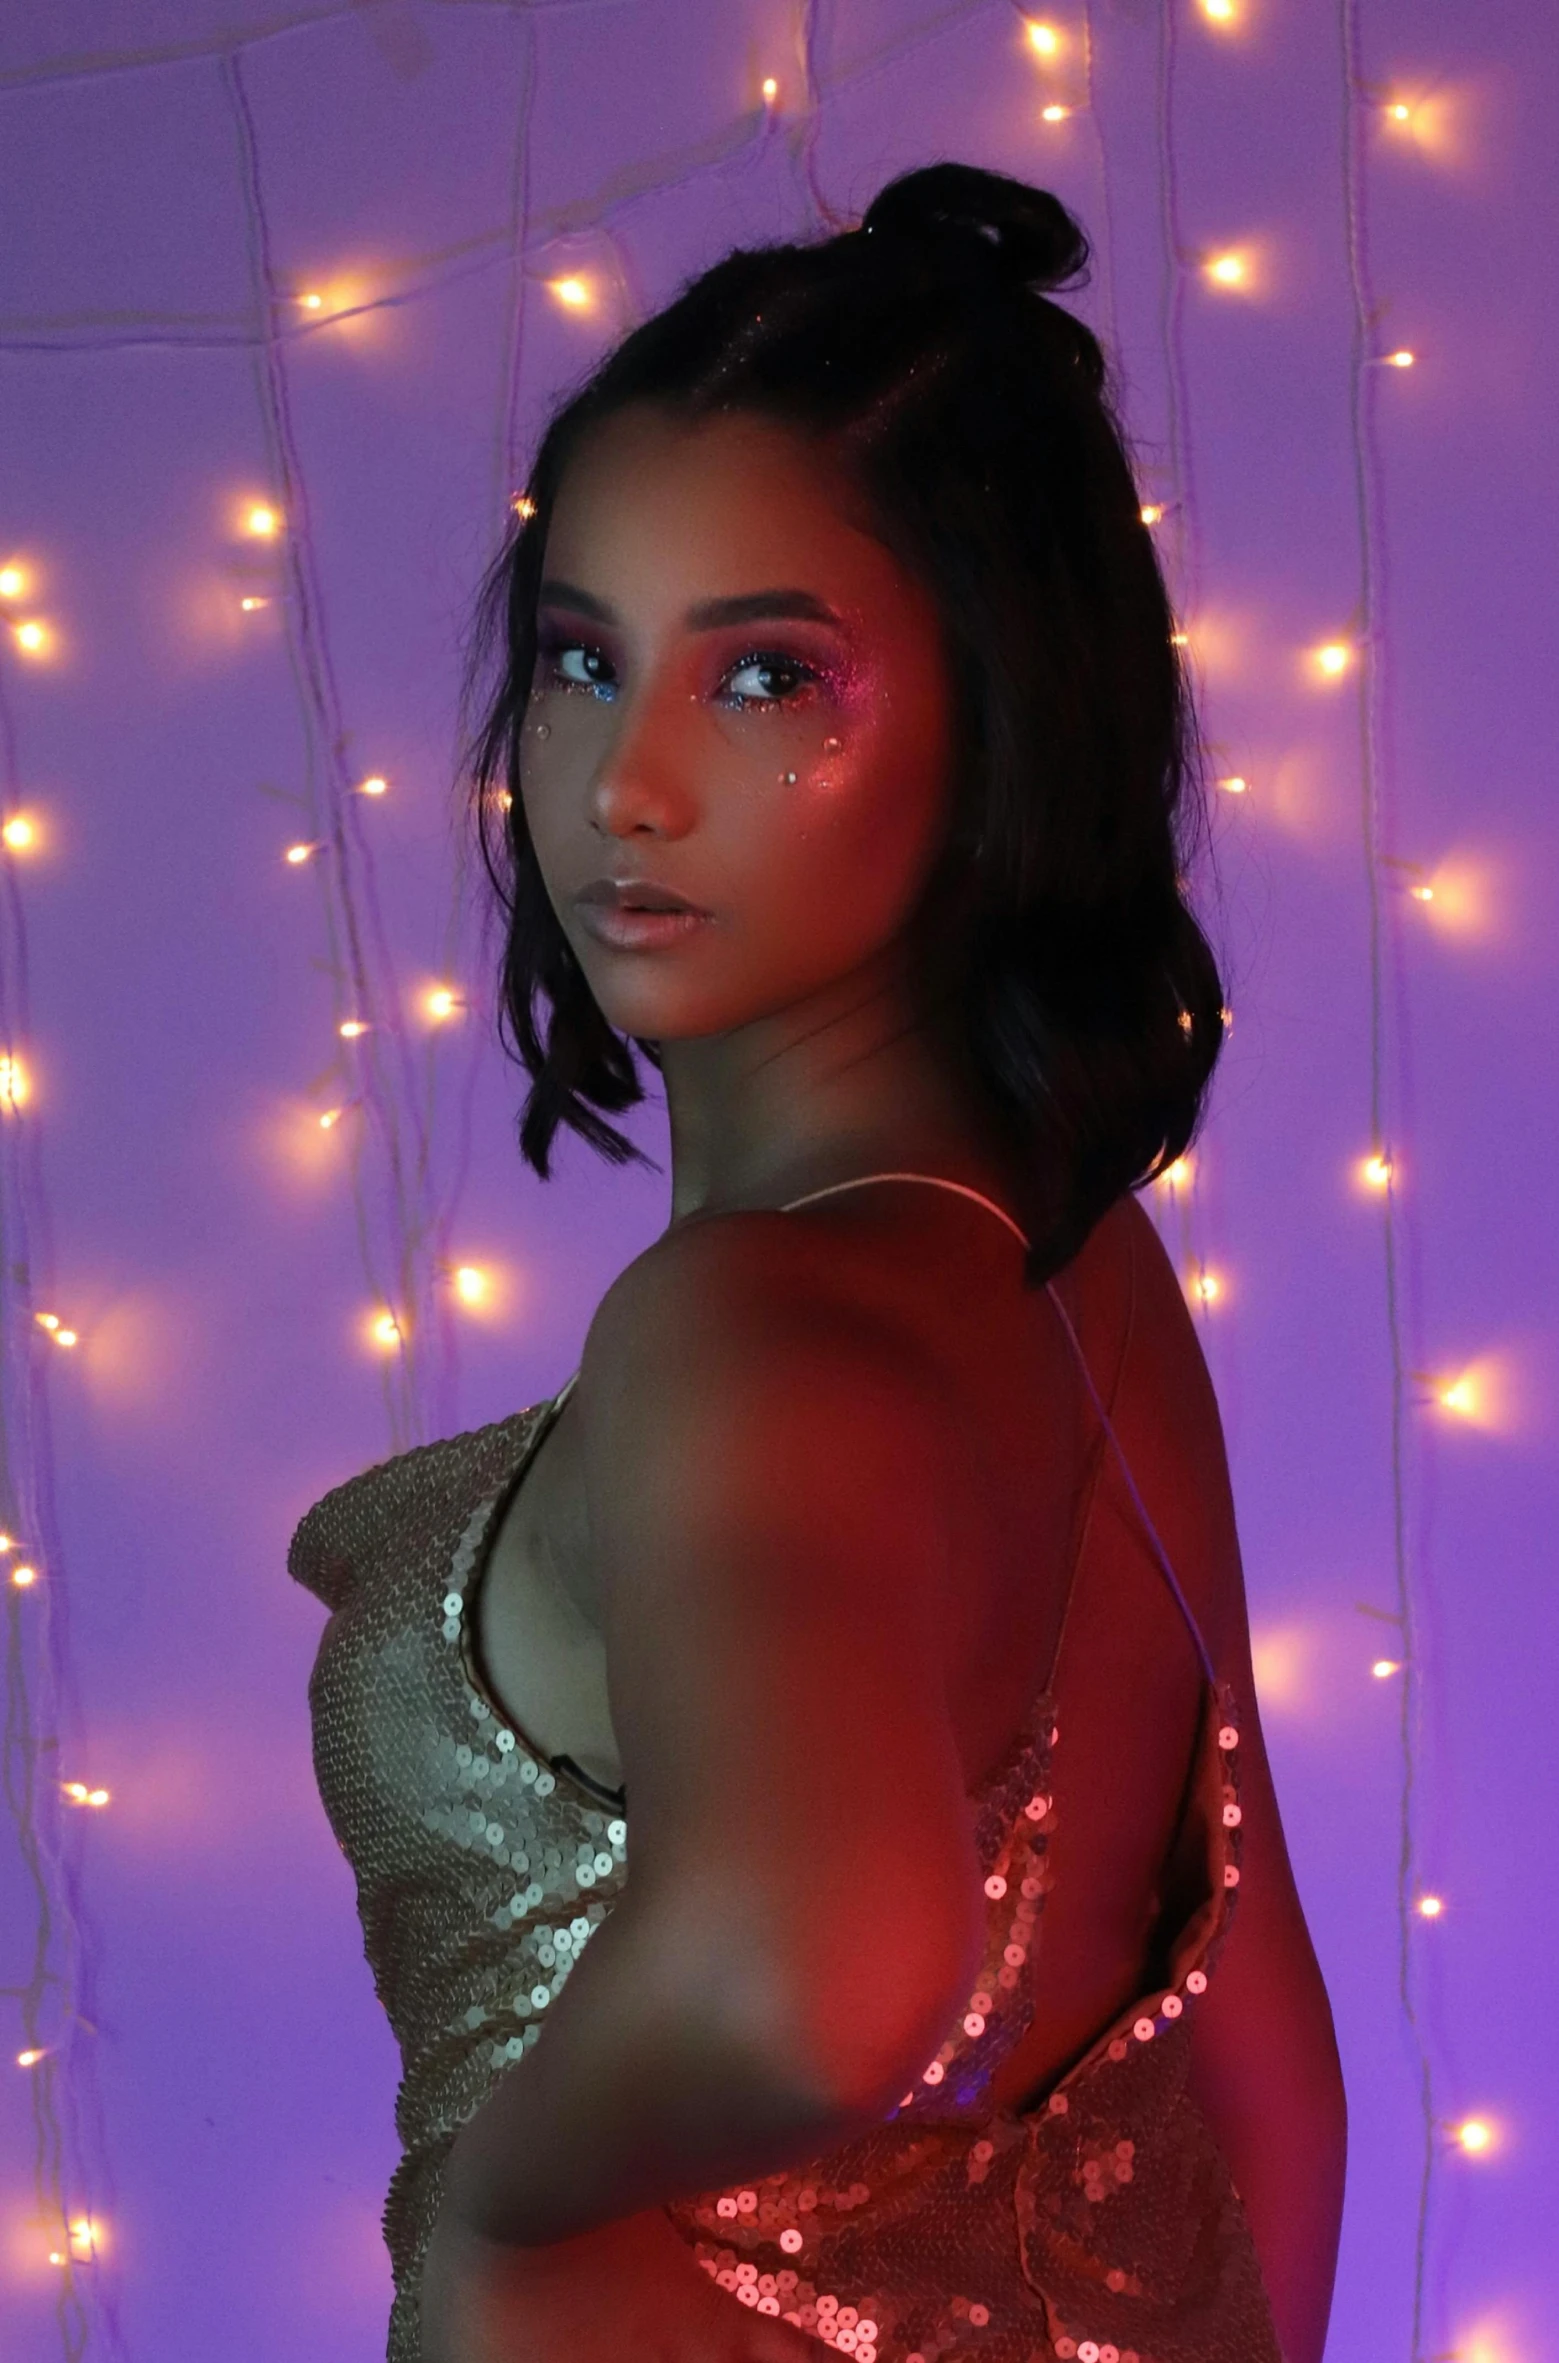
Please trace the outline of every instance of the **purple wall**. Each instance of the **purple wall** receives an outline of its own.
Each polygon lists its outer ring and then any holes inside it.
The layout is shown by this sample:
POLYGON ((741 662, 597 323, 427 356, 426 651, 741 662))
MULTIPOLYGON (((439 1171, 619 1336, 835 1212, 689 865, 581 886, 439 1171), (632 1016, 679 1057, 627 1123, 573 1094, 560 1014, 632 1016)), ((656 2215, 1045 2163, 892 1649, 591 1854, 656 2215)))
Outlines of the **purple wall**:
POLYGON ((1222 28, 1185 0, 1065 0, 1062 60, 1043 68, 1010 6, 704 0, 268 7, 248 0, 55 0, 0 19, 0 558, 26 570, 0 636, 5 812, 34 818, 35 842, 0 858, 0 1021, 32 1091, 0 1119, 5 1527, 40 1580, 0 1586, 9 1625, 11 1822, 0 1824, 0 2309, 8 2358, 364 2362, 381 2352, 389 2283, 376 2222, 392 2160, 395 2058, 363 1965, 350 1881, 313 1795, 304 1690, 321 1613, 282 1573, 291 1523, 328 1484, 412 1440, 490 1419, 560 1383, 603 1285, 663 1222, 666 1184, 566 1152, 555 1189, 524 1173, 510 1145, 517 1084, 493 1047, 478 891, 450 798, 458 633, 544 405, 624 325, 725 248, 859 211, 890 172, 948 153, 1054 186, 1096 239, 1095 284, 1073 301, 1122 355, 1132 428, 1201 679, 1218 774, 1218 933, 1236 1026, 1189 1189, 1149 1196, 1188 1285, 1219 1279, 1202 1328, 1228 1431, 1270 1732, 1299 1876, 1335 2001, 1353 2101, 1353 2167, 1332 2363, 1370 2363, 1417 2355, 1521 2363, 1552 2355, 1555 2070, 1539 1963, 1553 1954, 1554 1322, 1554 999, 1552 269, 1559 34, 1521 0, 1234 4, 1222 28), (502 1275, 490 1312, 461 1309, 448 1272, 466 1260, 502 1275), (404 1315, 405 1353, 376 1354, 362 1327, 388 1301, 404 1315), (568 312, 544 282, 574 270, 604 291, 595 311, 568 312), (431 1026, 419 996, 441 979, 470 995, 466 1013, 431 1026), (1202 266, 1228 247, 1247 253, 1246 281, 1220 287, 1202 266), (255 500, 286 513, 274 542, 240 530, 255 500), (1472 2157, 1445 2130, 1473 2114, 1495 2138, 1472 2157), (1434 2163, 1422 2266, 1414 2265, 1426 2139, 1434 2163), (1396 1161, 1389 1194, 1357 1177, 1376 1145, 1396 1161), (1309 653, 1334 640, 1353 654, 1329 681, 1309 653), (64 1780, 111 1791, 101 1810, 64 1801, 64 1780))

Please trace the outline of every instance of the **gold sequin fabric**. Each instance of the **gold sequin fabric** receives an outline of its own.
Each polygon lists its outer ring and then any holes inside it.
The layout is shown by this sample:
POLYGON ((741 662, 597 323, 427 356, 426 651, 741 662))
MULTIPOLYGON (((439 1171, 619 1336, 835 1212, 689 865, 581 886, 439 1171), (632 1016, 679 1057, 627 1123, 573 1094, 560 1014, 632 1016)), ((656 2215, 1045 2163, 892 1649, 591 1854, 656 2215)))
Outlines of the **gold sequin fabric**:
MULTIPOLYGON (((666 2207, 704 2270, 740 2304, 784 2319, 860 2363, 1050 2363, 1282 2363, 1249 2233, 1225 2163, 1187 2094, 1188 2028, 1235 1899, 1239 1876, 1238 1732, 1230 1702, 1208 1686, 1198 1764, 1175 1857, 1183 1912, 1162 1960, 1163 1982, 1105 2029, 1054 2087, 1021 2111, 992 2107, 990 2080, 1032 2023, 1037 1939, 1050 1878, 1051 1760, 1059 1741, 1051 1699, 1038 1699, 1003 1763, 969 1798, 986 1911, 986 1947, 977 1979, 937 2050, 880 2127, 813 2162, 666 2207)), ((310 1511, 293 1538, 288 1570, 331 1610, 309 1684, 316 1772, 325 1811, 355 1875, 367 1959, 403 2057, 395 2120, 404 2152, 385 2201, 384 2230, 394 2275, 388 2363, 418 2363, 417 2283, 452 2138, 539 2035, 547 2009, 628 1876, 628 1812, 571 1767, 536 1754, 479 1687, 465 1622, 465 1593, 497 1508, 518 1481, 561 1396, 485 1428, 401 1455, 335 1489, 310 1511)))

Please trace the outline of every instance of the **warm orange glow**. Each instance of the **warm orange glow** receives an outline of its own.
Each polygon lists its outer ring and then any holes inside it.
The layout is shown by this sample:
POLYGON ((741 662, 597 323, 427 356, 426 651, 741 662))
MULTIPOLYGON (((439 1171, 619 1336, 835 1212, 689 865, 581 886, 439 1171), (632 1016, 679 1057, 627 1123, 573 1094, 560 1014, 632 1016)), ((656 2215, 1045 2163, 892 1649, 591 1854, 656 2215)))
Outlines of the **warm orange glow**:
POLYGON ((13 1586, 17 1588, 29 1588, 37 1581, 37 1571, 32 1565, 19 1563, 12 1569, 10 1579, 13 1586))
POLYGON ((1381 1657, 1373 1663, 1371 1669, 1372 1675, 1378 1680, 1386 1680, 1396 1675, 1402 1670, 1400 1662, 1381 1657))
POLYGON ((40 619, 29 619, 14 627, 13 635, 17 645, 24 654, 35 657, 47 654, 52 644, 52 635, 48 626, 40 619))
POLYGON ((248 533, 258 538, 272 538, 278 534, 281 528, 282 520, 279 512, 268 505, 257 504, 250 507, 245 515, 244 526, 248 533))
POLYGON ((57 1331, 61 1325, 59 1316, 49 1311, 41 1311, 35 1314, 35 1320, 38 1325, 51 1332, 57 1331))
POLYGON ((558 300, 567 307, 576 309, 589 307, 592 301, 592 294, 588 283, 577 275, 552 279, 547 283, 558 300))
POLYGON ((1059 122, 1068 118, 1072 110, 1063 105, 1053 103, 1044 107, 1041 111, 1042 119, 1047 122, 1059 122))
POLYGON ((322 1113, 318 1119, 319 1127, 324 1130, 330 1130, 338 1123, 343 1112, 340 1108, 335 1108, 322 1113))
POLYGON ((1337 678, 1347 671, 1354 658, 1354 650, 1345 642, 1332 642, 1318 646, 1313 652, 1313 661, 1318 671, 1324 676, 1331 679, 1337 678))
POLYGON ((11 599, 23 596, 28 586, 28 578, 24 569, 14 562, 0 568, 0 597, 11 599))
POLYGON ((29 2068, 41 2061, 46 2055, 44 2048, 29 2048, 17 2053, 17 2063, 20 2067, 29 2068))
POLYGON ((99 1808, 110 1802, 110 1792, 103 1788, 90 1788, 84 1783, 74 1781, 61 1784, 63 1793, 69 1801, 77 1805, 99 1808))
POLYGON ((1236 15, 1234 0, 1199 0, 1203 15, 1212 23, 1221 26, 1234 22, 1236 15))
POLYGON ((536 504, 527 494, 521 493, 514 496, 511 502, 511 506, 515 514, 523 521, 527 521, 536 515, 536 504))
POLYGON ((1193 1278, 1191 1293, 1195 1299, 1206 1305, 1217 1300, 1223 1295, 1223 1285, 1217 1275, 1204 1271, 1193 1278))
POLYGON ((67 1327, 60 1327, 54 1333, 54 1341, 57 1346, 66 1349, 74 1347, 79 1341, 77 1332, 67 1327))
POLYGON ((1411 350, 1403 348, 1383 357, 1385 365, 1397 368, 1408 368, 1414 365, 1416 357, 1411 350))
POLYGON ((320 312, 324 306, 324 297, 316 292, 310 292, 302 295, 297 299, 301 308, 314 313, 320 312))
POLYGON ((371 1317, 368 1326, 368 1334, 371 1343, 381 1352, 391 1352, 399 1349, 403 1341, 402 1329, 392 1312, 385 1310, 371 1317))
POLYGON ((285 854, 285 859, 290 865, 297 866, 307 862, 320 848, 317 843, 300 842, 288 847, 285 854))
POLYGON ((463 1302, 473 1305, 483 1302, 490 1292, 490 1279, 488 1274, 479 1267, 464 1265, 457 1268, 454 1274, 454 1285, 457 1293, 463 1302))
POLYGON ((1477 1409, 1477 1393, 1474 1383, 1470 1378, 1464 1377, 1449 1384, 1440 1391, 1439 1400, 1445 1407, 1458 1413, 1471 1415, 1477 1409))
POLYGON ((16 1547, 14 1539, 8 1534, 0 1533, 0 1554, 8 1553, 16 1547))
POLYGON ((359 793, 370 796, 382 796, 387 792, 389 784, 386 778, 381 775, 371 775, 359 782, 359 793))
POLYGON ((370 1030, 367 1022, 358 1020, 349 1020, 341 1023, 338 1028, 338 1033, 342 1038, 350 1040, 358 1038, 370 1030))
POLYGON ((1480 2118, 1469 2118, 1453 2129, 1455 2140, 1466 2154, 1481 2155, 1492 2149, 1495 2143, 1495 2130, 1488 2121, 1480 2118))
POLYGON ((1219 778, 1216 783, 1219 789, 1230 794, 1241 795, 1247 792, 1248 783, 1243 776, 1234 775, 1227 777, 1219 778))
POLYGON ((1194 1171, 1194 1160, 1190 1154, 1182 1154, 1165 1167, 1160 1175, 1156 1177, 1158 1186, 1172 1190, 1188 1186, 1194 1171))
POLYGON ((1249 261, 1241 254, 1232 250, 1209 259, 1204 266, 1205 275, 1216 285, 1222 287, 1240 287, 1247 283, 1250 273, 1249 261))
POLYGON ((1432 1894, 1425 1894, 1419 1898, 1415 1907, 1419 1915, 1427 1919, 1435 1919, 1443 1915, 1445 1907, 1442 1897, 1432 1894))
POLYGON ((31 1081, 23 1062, 13 1053, 0 1054, 0 1112, 11 1112, 26 1104, 31 1095, 31 1081))
POLYGON ((33 848, 37 840, 37 831, 34 821, 26 815, 18 813, 10 817, 0 828, 0 838, 11 852, 24 852, 33 848))
POLYGON ((423 1003, 425 1014, 433 1023, 444 1023, 461 1014, 464 1005, 460 996, 453 988, 443 985, 430 988, 424 996, 423 1003))
POLYGON ((1056 27, 1046 22, 1031 20, 1026 25, 1027 38, 1031 47, 1039 57, 1049 60, 1058 55, 1062 44, 1062 38, 1056 27))
POLYGON ((763 98, 766 104, 771 105, 775 102, 778 96, 779 85, 775 77, 770 76, 765 78, 761 86, 763 98))
POLYGON ((242 612, 247 613, 255 612, 266 608, 270 603, 268 598, 257 595, 246 595, 240 599, 240 607, 242 612))
POLYGON ((1149 503, 1142 506, 1139 513, 1142 522, 1150 527, 1160 522, 1165 514, 1165 510, 1162 504, 1149 503))
POLYGON ((1377 1153, 1362 1160, 1359 1170, 1361 1178, 1368 1187, 1378 1190, 1385 1189, 1394 1177, 1395 1169, 1392 1159, 1377 1153))

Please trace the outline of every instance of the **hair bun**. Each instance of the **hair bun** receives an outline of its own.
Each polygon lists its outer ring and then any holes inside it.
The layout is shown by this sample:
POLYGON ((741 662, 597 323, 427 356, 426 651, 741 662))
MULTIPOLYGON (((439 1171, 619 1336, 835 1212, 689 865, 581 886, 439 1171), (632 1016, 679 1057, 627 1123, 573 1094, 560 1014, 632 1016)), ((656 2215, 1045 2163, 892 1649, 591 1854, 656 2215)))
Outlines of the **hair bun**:
POLYGON ((961 257, 981 250, 997 261, 1008 278, 1039 291, 1086 281, 1090 247, 1082 227, 1053 194, 1011 177, 967 164, 945 161, 909 171, 884 185, 859 224, 861 232, 947 247, 955 243, 961 257))

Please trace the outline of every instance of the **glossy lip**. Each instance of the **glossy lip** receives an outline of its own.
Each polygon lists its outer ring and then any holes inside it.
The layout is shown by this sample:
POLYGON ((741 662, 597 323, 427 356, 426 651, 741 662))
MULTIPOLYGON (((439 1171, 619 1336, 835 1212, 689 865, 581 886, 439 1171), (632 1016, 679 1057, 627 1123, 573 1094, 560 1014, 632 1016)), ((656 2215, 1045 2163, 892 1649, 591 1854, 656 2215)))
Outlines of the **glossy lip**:
POLYGON ((654 949, 681 941, 711 922, 711 914, 691 908, 655 909, 614 908, 602 902, 576 898, 576 907, 581 925, 592 938, 612 948, 642 950, 654 949))
POLYGON ((653 912, 672 912, 705 916, 709 915, 673 890, 649 880, 621 880, 602 876, 589 882, 574 897, 576 904, 618 910, 629 908, 653 912))

